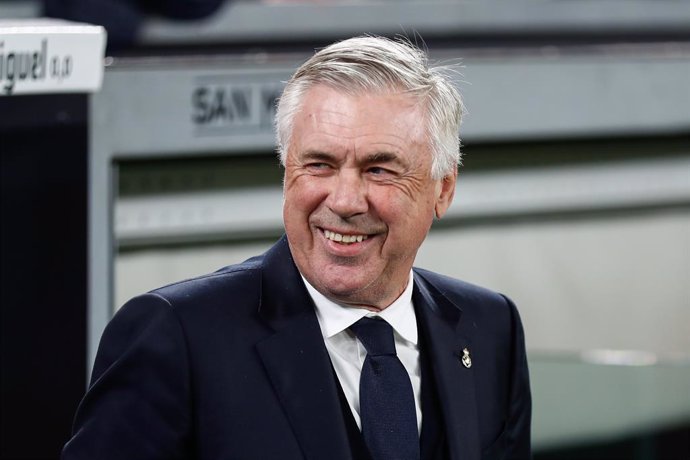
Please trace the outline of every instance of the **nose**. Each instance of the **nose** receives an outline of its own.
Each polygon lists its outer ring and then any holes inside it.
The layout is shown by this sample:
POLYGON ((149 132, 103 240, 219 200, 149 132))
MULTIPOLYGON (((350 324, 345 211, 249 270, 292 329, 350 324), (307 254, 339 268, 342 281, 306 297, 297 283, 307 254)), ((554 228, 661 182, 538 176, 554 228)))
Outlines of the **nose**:
POLYGON ((367 192, 367 185, 361 176, 355 171, 342 168, 334 178, 333 185, 327 201, 327 205, 334 213, 343 218, 351 217, 360 214, 366 213, 368 209, 367 192))

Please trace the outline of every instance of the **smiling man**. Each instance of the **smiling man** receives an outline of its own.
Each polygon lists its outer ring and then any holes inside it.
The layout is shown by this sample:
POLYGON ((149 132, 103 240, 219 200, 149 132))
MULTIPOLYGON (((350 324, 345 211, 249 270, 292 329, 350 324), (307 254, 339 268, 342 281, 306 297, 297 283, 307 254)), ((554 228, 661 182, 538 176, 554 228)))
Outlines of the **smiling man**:
POLYGON ((287 85, 278 105, 276 126, 281 162, 284 167, 284 220, 286 235, 263 255, 206 276, 161 288, 131 300, 120 310, 104 332, 89 389, 77 413, 73 438, 64 446, 63 459, 464 459, 529 459, 531 402, 522 328, 515 306, 503 295, 412 266, 434 219, 442 217, 452 202, 460 157, 458 131, 462 113, 461 97, 440 70, 428 68, 425 53, 406 42, 361 36, 326 47, 299 68, 287 85))
POLYGON ((453 167, 445 177, 434 179, 431 174, 432 155, 425 124, 419 122, 426 117, 425 109, 416 96, 387 90, 351 95, 322 84, 308 90, 293 122, 291 140, 285 160, 285 192, 284 221, 292 255, 302 275, 320 292, 330 299, 348 305, 378 311, 385 309, 403 293, 418 249, 428 232, 435 214, 439 217, 445 213, 453 196, 456 174, 453 167))

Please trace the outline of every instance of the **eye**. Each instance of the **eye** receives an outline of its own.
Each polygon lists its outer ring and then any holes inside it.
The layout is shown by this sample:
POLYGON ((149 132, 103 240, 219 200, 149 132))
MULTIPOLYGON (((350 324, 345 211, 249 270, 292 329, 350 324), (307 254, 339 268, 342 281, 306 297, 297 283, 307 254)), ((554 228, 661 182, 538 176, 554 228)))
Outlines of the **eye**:
POLYGON ((376 176, 387 176, 395 174, 392 170, 378 166, 373 166, 367 169, 367 173, 376 176))
POLYGON ((312 162, 305 165, 306 169, 315 173, 324 173, 330 171, 332 168, 330 164, 323 162, 312 162))

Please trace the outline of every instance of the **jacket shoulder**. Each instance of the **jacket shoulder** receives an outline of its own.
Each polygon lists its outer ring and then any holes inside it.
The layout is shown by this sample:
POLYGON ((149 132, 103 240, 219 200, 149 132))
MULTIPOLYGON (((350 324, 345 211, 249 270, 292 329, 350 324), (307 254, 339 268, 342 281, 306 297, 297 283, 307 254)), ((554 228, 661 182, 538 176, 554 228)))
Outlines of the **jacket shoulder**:
POLYGON ((464 281, 424 269, 416 268, 413 270, 417 274, 425 281, 454 303, 459 306, 478 303, 483 304, 487 303, 492 304, 505 305, 507 299, 503 295, 489 289, 464 281))
POLYGON ((197 302, 205 297, 218 298, 225 294, 233 296, 229 298, 237 298, 240 293, 252 287, 254 291, 260 285, 262 262, 262 258, 258 256, 241 263, 227 266, 213 272, 196 277, 172 283, 150 291, 147 294, 162 298, 172 306, 177 306, 192 302, 197 302))
POLYGON ((516 306, 507 296, 486 288, 464 281, 422 269, 415 269, 415 272, 427 286, 427 288, 446 299, 477 327, 487 332, 492 331, 497 335, 511 334, 515 328, 521 328, 520 319, 516 306))

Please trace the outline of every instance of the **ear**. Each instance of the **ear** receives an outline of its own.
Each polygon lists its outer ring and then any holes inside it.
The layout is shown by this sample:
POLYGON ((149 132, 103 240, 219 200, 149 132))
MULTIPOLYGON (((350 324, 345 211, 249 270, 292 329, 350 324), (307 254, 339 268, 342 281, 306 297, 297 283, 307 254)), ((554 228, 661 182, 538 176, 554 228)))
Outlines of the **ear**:
POLYGON ((451 204, 454 196, 457 177, 457 171, 456 168, 453 172, 437 182, 436 193, 437 191, 435 206, 435 216, 439 219, 444 216, 451 204))

